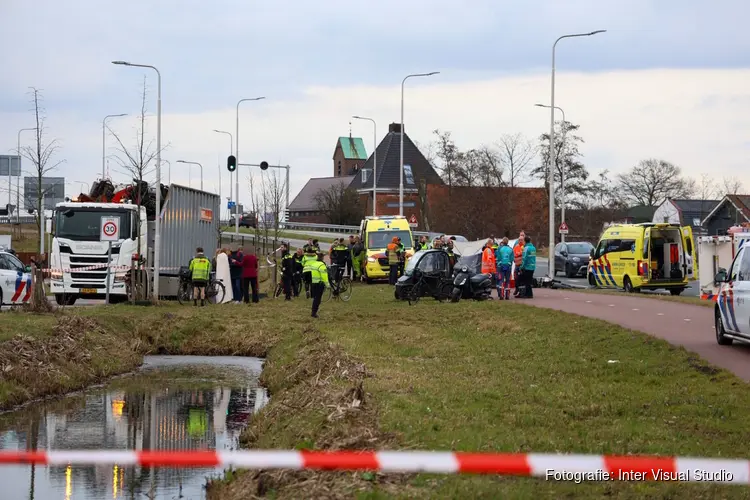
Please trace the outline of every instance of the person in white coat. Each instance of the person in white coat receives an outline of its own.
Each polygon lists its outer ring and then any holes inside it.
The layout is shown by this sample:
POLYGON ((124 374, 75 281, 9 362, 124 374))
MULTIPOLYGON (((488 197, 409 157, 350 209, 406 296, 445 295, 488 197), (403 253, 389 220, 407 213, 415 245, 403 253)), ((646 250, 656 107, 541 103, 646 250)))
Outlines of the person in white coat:
POLYGON ((216 259, 216 263, 215 267, 216 271, 216 279, 224 285, 225 291, 224 297, 221 303, 226 303, 233 302, 234 300, 231 283, 229 262, 226 249, 221 249, 217 252, 216 259))

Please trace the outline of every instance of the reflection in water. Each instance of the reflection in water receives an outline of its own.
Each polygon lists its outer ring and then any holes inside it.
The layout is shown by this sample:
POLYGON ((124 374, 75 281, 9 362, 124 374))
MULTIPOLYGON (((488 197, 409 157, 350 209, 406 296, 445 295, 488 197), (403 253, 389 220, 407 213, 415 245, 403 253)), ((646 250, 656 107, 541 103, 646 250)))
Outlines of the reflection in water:
MULTIPOLYGON (((244 359, 245 366, 234 366, 247 376, 242 387, 214 387, 207 389, 204 380, 200 389, 191 389, 183 377, 173 385, 162 371, 156 388, 146 375, 135 377, 128 386, 137 389, 107 390, 90 393, 76 401, 72 399, 24 411, 15 421, 26 423, 0 430, 0 449, 91 449, 226 450, 237 449, 240 433, 254 413, 267 401, 265 391, 256 385, 261 362, 251 358, 233 358, 230 362, 236 365, 244 359)), ((0 481, 3 485, 2 499, 75 499, 204 498, 205 477, 221 472, 211 468, 154 468, 124 467, 114 464, 95 466, 3 466, 0 470, 0 481), (28 481, 18 481, 25 476, 28 481)), ((169 357, 169 366, 176 365, 180 357, 169 357)), ((182 363, 195 362, 191 356, 182 363)), ((159 368, 151 358, 150 367, 159 368)))

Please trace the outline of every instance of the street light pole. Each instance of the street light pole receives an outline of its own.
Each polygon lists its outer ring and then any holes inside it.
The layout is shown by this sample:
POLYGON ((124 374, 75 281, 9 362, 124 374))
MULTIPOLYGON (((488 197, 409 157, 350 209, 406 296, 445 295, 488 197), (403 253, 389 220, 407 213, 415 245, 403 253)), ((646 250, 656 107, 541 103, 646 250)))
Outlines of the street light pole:
POLYGON ((590 36, 606 32, 606 30, 598 30, 587 33, 570 34, 561 36, 554 42, 552 49, 551 91, 550 108, 550 131, 549 140, 548 163, 549 203, 549 255, 548 259, 549 272, 549 276, 554 277, 555 273, 554 267, 555 263, 553 249, 555 245, 555 197, 554 174, 553 161, 554 139, 555 83, 555 56, 556 46, 558 42, 565 38, 584 37, 590 36))
POLYGON ((373 216, 376 216, 376 209, 377 205, 376 200, 377 178, 377 128, 375 120, 371 118, 358 116, 354 116, 351 118, 362 120, 370 121, 373 125, 373 140, 374 138, 373 147, 373 216))
POLYGON ((106 176, 106 167, 105 163, 106 153, 106 136, 105 132, 106 128, 106 121, 110 118, 127 116, 127 114, 115 114, 113 115, 109 115, 105 116, 102 122, 102 180, 104 180, 106 176))
POLYGON ((181 160, 177 160, 177 163, 180 163, 192 165, 197 165, 200 167, 201 177, 201 191, 203 191, 203 167, 201 163, 197 162, 181 160))
MULTIPOLYGON (((17 189, 16 204, 16 222, 20 224, 20 173, 21 162, 20 139, 21 133, 24 131, 35 131, 37 128, 23 128, 18 131, 17 140, 17 153, 19 160, 19 174, 16 185, 17 189)), ((10 169, 10 161, 9 164, 9 192, 11 188, 10 169)), ((11 199, 9 194, 9 200, 11 199)))
POLYGON ((87 182, 81 181, 72 181, 75 183, 79 183, 81 186, 82 189, 85 184, 87 191, 90 191, 89 185, 87 182))
POLYGON ((429 77, 440 73, 438 72, 431 72, 429 73, 411 74, 406 76, 402 81, 401 88, 401 113, 400 136, 400 171, 399 194, 399 215, 403 216, 403 204, 404 188, 403 184, 404 174, 404 87, 407 79, 415 77, 429 77))
MULTIPOLYGON (((561 150, 563 156, 561 170, 561 192, 560 196, 561 200, 561 223, 565 223, 566 194, 565 191, 566 169, 565 158, 566 132, 567 132, 565 112, 562 108, 556 106, 553 108, 561 112, 563 119, 561 129, 562 133, 561 150)), ((550 108, 550 106, 542 104, 535 104, 535 106, 545 108, 550 108)), ((561 234, 561 241, 565 242, 566 234, 561 234)), ((559 155, 557 155, 559 159, 559 155)), ((557 164, 556 160, 555 164, 557 164)))
POLYGON ((153 295, 153 301, 158 303, 159 295, 160 265, 161 243, 161 230, 160 226, 161 212, 161 75, 159 71, 156 67, 149 65, 138 64, 121 61, 113 61, 112 64, 153 69, 157 75, 157 126, 156 179, 157 183, 155 195, 155 203, 156 207, 154 239, 154 272, 153 295))
POLYGON ((165 159, 166 160, 162 160, 162 163, 167 163, 168 165, 168 184, 172 185, 171 184, 171 163, 170 161, 165 159))
MULTIPOLYGON (((239 107, 242 102, 249 101, 256 101, 265 99, 265 97, 257 97, 255 98, 246 98, 238 100, 236 107, 236 128, 235 135, 236 139, 235 148, 235 157, 238 167, 239 165, 239 107)), ((239 233, 239 226, 240 214, 238 213, 239 201, 239 171, 235 170, 235 204, 236 208, 235 227, 235 233, 239 233)))

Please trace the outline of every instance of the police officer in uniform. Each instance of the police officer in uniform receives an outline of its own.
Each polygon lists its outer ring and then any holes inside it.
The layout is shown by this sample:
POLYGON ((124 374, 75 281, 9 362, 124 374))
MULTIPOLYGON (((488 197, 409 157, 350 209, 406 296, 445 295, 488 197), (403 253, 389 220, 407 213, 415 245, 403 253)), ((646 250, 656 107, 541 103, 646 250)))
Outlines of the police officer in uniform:
POLYGON ((306 273, 309 273, 311 278, 311 291, 313 300, 311 314, 312 318, 318 318, 318 312, 322 299, 325 288, 329 286, 328 273, 327 266, 323 260, 324 258, 322 253, 318 253, 315 260, 310 260, 306 261, 304 269, 306 273))
POLYGON ((294 266, 295 268, 294 256, 289 253, 288 245, 285 242, 281 247, 281 259, 282 281, 286 301, 291 300, 293 286, 294 266))
POLYGON ((405 267, 405 256, 406 258, 405 248, 400 237, 398 237, 399 264, 398 269, 398 277, 403 276, 405 267))
POLYGON ((293 281, 292 279, 293 287, 293 293, 295 297, 298 297, 301 289, 302 283, 302 277, 304 265, 303 262, 304 254, 302 248, 298 248, 296 252, 293 256, 294 266, 293 281))
POLYGON ((337 284, 342 278, 348 261, 349 249, 344 242, 344 238, 339 238, 331 248, 331 263, 336 265, 336 274, 332 278, 337 284))

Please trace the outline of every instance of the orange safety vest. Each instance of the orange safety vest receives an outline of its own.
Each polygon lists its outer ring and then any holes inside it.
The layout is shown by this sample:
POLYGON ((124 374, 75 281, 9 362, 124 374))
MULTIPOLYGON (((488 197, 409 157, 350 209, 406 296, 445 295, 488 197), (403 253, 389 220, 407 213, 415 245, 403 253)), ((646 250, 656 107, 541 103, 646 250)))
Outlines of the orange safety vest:
POLYGON ((517 242, 513 249, 514 253, 514 263, 517 268, 520 267, 522 260, 523 255, 524 243, 518 242, 517 242))
POLYGON ((491 247, 486 247, 482 254, 481 273, 488 273, 493 274, 496 272, 495 257, 494 253, 491 247))

